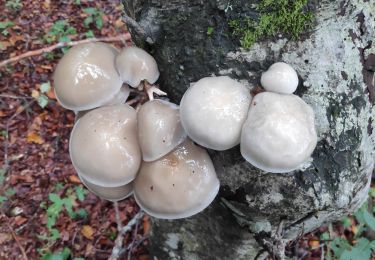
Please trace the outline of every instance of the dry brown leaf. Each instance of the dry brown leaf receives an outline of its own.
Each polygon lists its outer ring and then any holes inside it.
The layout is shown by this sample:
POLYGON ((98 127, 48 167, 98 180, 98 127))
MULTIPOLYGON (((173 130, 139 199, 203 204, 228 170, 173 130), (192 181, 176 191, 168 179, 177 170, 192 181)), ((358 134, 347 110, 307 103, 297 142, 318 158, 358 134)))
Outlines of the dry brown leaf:
POLYGON ((12 238, 12 236, 10 234, 6 233, 0 233, 0 245, 11 240, 12 238))
POLYGON ((25 221, 26 223, 28 219, 21 216, 17 216, 14 218, 16 225, 17 225, 19 226, 25 223, 25 221))
POLYGON ((88 225, 84 225, 81 230, 81 234, 86 238, 90 240, 94 239, 93 238, 94 231, 92 227, 88 225))
POLYGON ((9 47, 13 45, 9 42, 7 41, 0 41, 0 50, 5 50, 9 47))
POLYGON ((36 89, 33 89, 31 95, 33 98, 38 98, 40 94, 39 95, 39 91, 35 90, 36 89))
POLYGON ((43 144, 45 142, 43 138, 34 132, 30 132, 29 134, 28 132, 27 138, 27 142, 31 143, 31 142, 39 144, 43 144))
POLYGON ((79 178, 75 175, 70 175, 68 178, 71 183, 77 184, 81 184, 81 182, 79 178))
POLYGON ((150 219, 148 217, 144 217, 146 218, 143 220, 143 226, 144 234, 149 234, 149 233, 151 226, 150 219))
POLYGON ((312 239, 311 241, 310 239, 308 243, 311 249, 318 248, 320 246, 320 242, 318 240, 312 239))
POLYGON ((46 94, 48 98, 56 100, 56 98, 55 93, 53 88, 51 87, 47 93, 46 94))

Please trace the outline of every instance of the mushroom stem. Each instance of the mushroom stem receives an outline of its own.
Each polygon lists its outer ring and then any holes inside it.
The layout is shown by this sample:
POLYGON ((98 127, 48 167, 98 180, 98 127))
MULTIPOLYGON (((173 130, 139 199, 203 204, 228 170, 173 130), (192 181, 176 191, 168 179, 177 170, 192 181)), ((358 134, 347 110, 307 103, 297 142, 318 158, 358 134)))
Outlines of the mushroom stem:
POLYGON ((144 82, 144 88, 147 94, 150 101, 154 100, 154 93, 158 95, 165 96, 167 95, 167 93, 163 91, 162 91, 155 85, 149 84, 145 79, 144 82))

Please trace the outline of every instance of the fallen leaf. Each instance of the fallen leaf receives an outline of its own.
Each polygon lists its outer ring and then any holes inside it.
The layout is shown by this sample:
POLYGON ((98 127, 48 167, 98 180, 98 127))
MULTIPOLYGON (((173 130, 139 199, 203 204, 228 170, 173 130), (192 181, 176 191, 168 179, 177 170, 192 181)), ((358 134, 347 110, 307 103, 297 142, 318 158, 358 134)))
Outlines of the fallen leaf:
POLYGON ((12 45, 10 42, 6 41, 0 41, 0 50, 4 50, 2 51, 6 50, 9 46, 13 46, 12 45))
POLYGON ((10 234, 6 233, 0 233, 0 245, 11 240, 12 238, 12 236, 10 234))
POLYGON ((20 41, 24 41, 25 40, 24 36, 19 35, 15 35, 9 38, 9 43, 10 41, 11 45, 15 45, 16 42, 20 40, 20 41))
POLYGON ((319 247, 320 246, 320 242, 318 240, 312 239, 313 240, 309 240, 309 242, 308 242, 311 249, 314 249, 319 247))
POLYGON ((124 26, 124 23, 120 17, 119 19, 115 21, 115 26, 116 28, 120 28, 124 26))
POLYGON ((148 217, 144 217, 146 218, 143 220, 143 229, 145 234, 148 234, 150 230, 151 225, 150 220, 148 217))
POLYGON ((68 178, 71 183, 77 184, 81 184, 81 182, 79 178, 75 175, 70 175, 68 178))
POLYGON ((41 65, 41 68, 48 70, 51 70, 52 72, 53 68, 51 65, 41 65))
POLYGON ((44 94, 46 94, 48 98, 56 100, 56 98, 55 93, 53 88, 52 87, 44 94))
POLYGON ((36 89, 33 89, 31 95, 33 98, 38 98, 40 94, 39 95, 39 91, 35 90, 36 89))
POLYGON ((17 225, 19 226, 25 223, 25 221, 26 223, 28 219, 21 216, 17 216, 14 218, 16 225, 17 225))
POLYGON ((31 143, 31 142, 39 144, 43 144, 45 142, 43 138, 34 132, 30 132, 29 134, 28 132, 27 138, 27 142, 31 143))
POLYGON ((24 111, 25 109, 25 107, 23 106, 19 106, 16 111, 15 113, 18 114, 24 111))
POLYGON ((85 255, 86 257, 91 256, 95 254, 95 250, 94 246, 90 243, 88 243, 85 249, 85 255))
POLYGON ((94 230, 90 227, 92 226, 86 225, 84 225, 81 231, 81 234, 88 239, 91 240, 93 239, 94 230))

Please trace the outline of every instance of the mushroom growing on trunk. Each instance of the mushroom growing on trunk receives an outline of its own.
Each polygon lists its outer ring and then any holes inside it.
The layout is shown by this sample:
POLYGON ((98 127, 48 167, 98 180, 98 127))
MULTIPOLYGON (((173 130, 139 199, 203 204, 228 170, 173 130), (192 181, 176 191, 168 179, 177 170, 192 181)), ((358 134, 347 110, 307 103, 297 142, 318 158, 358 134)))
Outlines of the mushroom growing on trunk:
POLYGON ((72 47, 63 57, 59 62, 56 67, 53 78, 54 82, 56 96, 60 104, 65 108, 77 111, 88 110, 110 103, 118 94, 121 96, 120 90, 122 85, 122 81, 115 67, 115 57, 118 53, 117 49, 105 43, 87 43, 72 47))
POLYGON ((165 219, 172 219, 185 218, 196 214, 206 208, 214 199, 218 192, 220 184, 210 157, 205 150, 194 144, 188 139, 172 152, 161 158, 153 162, 143 162, 139 172, 134 182, 134 195, 138 205, 148 214, 155 217, 165 219))
POLYGON ((122 200, 128 197, 132 194, 133 190, 133 183, 131 182, 127 184, 117 187, 106 187, 98 185, 96 185, 90 182, 83 177, 79 175, 78 175, 80 178, 82 182, 87 188, 89 190, 100 198, 111 201, 117 201, 122 200))
POLYGON ((158 159, 170 152, 186 139, 186 134, 180 122, 179 108, 177 105, 167 101, 157 99, 144 103, 140 109, 137 116, 138 120, 138 133, 139 141, 144 161, 153 161, 158 159))
POLYGON ((146 80, 148 83, 153 84, 156 82, 160 75, 157 64, 154 58, 144 50, 137 47, 125 47, 116 58, 116 66, 118 70, 122 80, 127 84, 134 88, 138 87, 143 80, 146 80))
POLYGON ((240 136, 242 127, 247 115, 251 100, 250 92, 248 88, 236 81, 226 76, 219 77, 210 77, 202 78, 187 90, 182 98, 180 106, 180 113, 182 125, 190 138, 199 144, 205 147, 216 150, 225 150, 231 148, 240 143, 240 136))
POLYGON ((297 89, 298 83, 298 76, 295 70, 289 64, 282 62, 278 62, 271 65, 267 71, 262 74, 261 79, 261 84, 267 91, 279 93, 284 94, 292 94, 297 89))
POLYGON ((126 184, 132 181, 135 177, 140 165, 141 159, 141 154, 137 138, 137 123, 135 110, 124 103, 123 105, 109 106, 102 107, 91 111, 81 117, 75 124, 70 136, 70 156, 74 167, 79 175, 80 175, 86 180, 93 184, 105 187, 118 187, 126 184))
POLYGON ((241 142, 241 154, 250 163, 258 168, 268 172, 277 173, 289 172, 298 168, 309 159, 317 144, 317 134, 315 129, 314 112, 312 108, 296 95, 289 95, 267 92, 263 92, 255 96, 251 104, 247 119, 242 129, 241 142))

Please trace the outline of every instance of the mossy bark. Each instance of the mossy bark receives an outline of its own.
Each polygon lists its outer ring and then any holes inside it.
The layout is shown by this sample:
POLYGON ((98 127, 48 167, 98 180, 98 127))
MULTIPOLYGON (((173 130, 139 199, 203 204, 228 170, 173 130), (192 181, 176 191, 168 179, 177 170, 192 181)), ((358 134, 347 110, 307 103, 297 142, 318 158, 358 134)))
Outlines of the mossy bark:
POLYGON ((275 61, 284 61, 296 68, 300 78, 297 94, 314 108, 319 141, 311 161, 301 170, 285 174, 268 174, 260 171, 245 161, 240 155, 239 146, 224 152, 209 151, 214 162, 221 184, 220 195, 209 208, 196 216, 183 220, 171 221, 153 220, 150 253, 160 259, 253 259, 262 249, 262 242, 273 235, 281 220, 285 220, 283 240, 295 239, 300 233, 305 233, 354 211, 366 198, 374 162, 374 151, 375 135, 374 126, 375 110, 368 94, 373 92, 373 82, 366 80, 373 72, 371 62, 374 52, 374 9, 369 0, 311 2, 310 7, 315 13, 316 20, 314 27, 297 41, 289 39, 287 35, 278 35, 273 39, 265 39, 246 51, 240 48, 239 42, 232 34, 227 22, 242 14, 257 17, 251 1, 194 0, 190 1, 135 0, 124 2, 127 15, 137 21, 142 30, 136 30, 136 26, 129 24, 135 42, 150 51, 157 60, 161 72, 160 87, 169 93, 169 97, 177 103, 191 83, 209 75, 227 75, 240 81, 251 88, 259 85, 260 73, 275 61))

